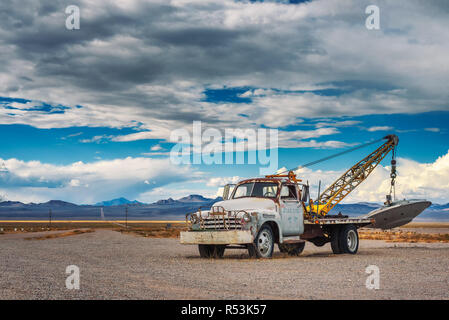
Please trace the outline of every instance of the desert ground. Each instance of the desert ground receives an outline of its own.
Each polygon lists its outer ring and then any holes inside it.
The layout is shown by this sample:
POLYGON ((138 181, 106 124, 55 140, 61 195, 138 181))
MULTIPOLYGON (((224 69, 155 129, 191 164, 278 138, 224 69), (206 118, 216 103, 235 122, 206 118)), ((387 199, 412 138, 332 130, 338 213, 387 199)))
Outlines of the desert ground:
POLYGON ((50 229, 42 224, 0 223, 0 276, 0 299, 445 299, 449 299, 449 225, 414 224, 392 232, 368 231, 362 230, 359 252, 355 255, 333 255, 329 244, 319 248, 309 243, 300 257, 291 257, 276 250, 272 259, 256 260, 248 258, 246 251, 234 249, 227 250, 223 259, 200 259, 196 246, 181 245, 176 237, 183 226, 174 224, 150 227, 135 223, 125 231, 121 225, 53 223, 50 229), (67 276, 66 267, 70 265, 77 265, 80 271, 80 289, 67 289, 65 284, 67 276), (378 290, 366 288, 365 283, 368 276, 365 268, 370 265, 378 265, 380 273, 380 286, 378 290))

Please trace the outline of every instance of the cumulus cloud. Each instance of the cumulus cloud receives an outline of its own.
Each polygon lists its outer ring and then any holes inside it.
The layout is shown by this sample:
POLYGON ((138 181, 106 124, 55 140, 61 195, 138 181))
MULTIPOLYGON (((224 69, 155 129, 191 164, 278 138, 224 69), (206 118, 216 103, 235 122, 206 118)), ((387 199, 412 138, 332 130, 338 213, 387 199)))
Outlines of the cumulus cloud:
POLYGON ((389 126, 375 126, 367 128, 367 131, 373 132, 378 131, 389 131, 394 129, 393 127, 389 126))
POLYGON ((364 28, 365 8, 370 1, 316 0, 299 4, 228 1, 112 1, 100 4, 91 0, 45 0, 44 1, 1 1, 0 46, 2 61, 0 68, 1 96, 26 98, 32 101, 29 106, 43 102, 56 106, 63 105, 70 108, 50 113, 37 108, 0 109, 0 123, 25 123, 42 128, 78 126, 138 127, 142 131, 131 136, 119 137, 117 141, 154 138, 167 139, 170 131, 198 120, 217 127, 284 127, 302 122, 300 118, 381 113, 406 113, 448 109, 448 32, 449 23, 447 5, 440 1, 381 1, 381 29, 373 32, 364 28), (212 103, 205 99, 205 88, 251 87, 242 96, 250 98, 248 103, 212 103), (65 6, 76 4, 81 8, 81 30, 65 30, 65 6), (242 112, 249 117, 239 117, 242 112))
MULTIPOLYGON (((440 157, 431 163, 421 163, 405 158, 397 158, 398 177, 396 179, 396 199, 426 199, 438 203, 445 203, 447 200, 447 191, 449 188, 449 150, 448 153, 440 157)), ((345 198, 344 203, 365 202, 383 202, 390 189, 390 166, 380 164, 363 183, 358 186, 350 195, 345 198)), ((312 198, 316 199, 318 192, 318 182, 321 181, 321 193, 348 169, 340 170, 314 170, 310 168, 301 168, 295 171, 299 178, 309 182, 311 186, 311 194, 312 198)), ((220 187, 229 183, 235 183, 243 178, 234 175, 233 177, 220 177, 208 179, 207 185, 213 187, 220 187)), ((281 168, 278 172, 283 172, 287 168, 281 168)), ((218 195, 222 190, 220 188, 218 195)))
POLYGON ((316 128, 332 126, 333 127, 349 127, 357 125, 361 123, 361 121, 351 120, 346 120, 342 121, 331 121, 333 122, 327 121, 322 121, 315 124, 316 128))
POLYGON ((424 130, 426 131, 433 132, 437 133, 441 131, 440 128, 425 128, 424 130))
POLYGON ((149 149, 152 151, 158 151, 164 149, 158 144, 153 146, 149 149))
MULTIPOLYGON (((421 163, 405 158, 397 158, 397 165, 398 176, 396 179, 396 199, 426 199, 436 203, 447 203, 447 191, 449 188, 449 150, 448 153, 440 157, 431 163, 421 163)), ((367 179, 363 182, 343 200, 343 203, 368 202, 375 202, 380 203, 385 201, 385 195, 389 193, 390 189, 390 166, 379 164, 367 179)), ((311 197, 316 200, 318 193, 318 185, 321 180, 321 193, 349 168, 349 164, 347 169, 341 170, 314 170, 310 168, 301 168, 295 171, 299 179, 302 179, 304 183, 308 181, 311 187, 311 197)), ((212 186, 222 186, 228 183, 234 183, 242 179, 239 177, 221 177, 210 179, 207 185, 212 186)), ((278 173, 284 172, 288 169, 284 167, 278 170, 278 173)), ((218 195, 222 190, 220 188, 218 195)))
MULTIPOLYGON (((147 139, 169 140, 171 131, 180 128, 190 129, 193 121, 202 121, 205 128, 279 128, 279 147, 300 148, 340 148, 348 145, 334 137, 340 127, 358 125, 355 121, 325 122, 322 118, 376 114, 411 113, 449 109, 448 73, 449 29, 449 6, 444 0, 423 2, 418 0, 378 1, 381 12, 381 29, 374 31, 365 29, 365 8, 371 1, 313 0, 298 5, 279 2, 192 0, 110 1, 100 2, 91 0, 0 1, 0 97, 24 98, 16 101, 0 100, 0 124, 26 124, 40 128, 94 127, 135 128, 135 133, 118 136, 99 136, 81 141, 87 143, 109 140, 123 142, 147 139), (227 89, 236 87, 246 88, 240 96, 246 102, 214 101, 207 98, 207 88, 227 89), (79 5, 81 12, 81 29, 69 31, 65 27, 67 5, 79 5), (313 130, 294 130, 290 128, 304 122, 304 118, 320 118, 313 130)), ((3 189, 23 200, 32 192, 39 199, 59 198, 80 202, 95 202, 108 192, 119 194, 122 185, 131 186, 128 194, 121 194, 132 198, 152 190, 140 188, 159 187, 141 181, 155 181, 161 175, 182 170, 155 159, 129 158, 61 166, 10 159, 7 165, 12 167, 9 177, 2 177, 3 189), (131 174, 121 179, 111 177, 107 171, 131 174)), ((420 175, 422 185, 410 191, 412 196, 431 191, 420 175)), ((333 177, 331 172, 314 172, 317 177, 333 177)), ((159 150, 148 154, 167 155, 159 150)), ((420 164, 410 164, 414 171, 420 164)), ((371 192, 377 200, 379 192, 371 192)), ((168 174, 166 182, 175 177, 168 174)))
MULTIPOLYGON (((0 172, 0 194, 6 194, 7 198, 27 202, 40 202, 52 199, 60 199, 77 203, 93 203, 106 199, 121 196, 148 202, 168 197, 179 198, 188 194, 197 193, 211 198, 221 194, 223 185, 237 182, 243 178, 238 176, 226 177, 216 177, 205 180, 203 173, 184 167, 173 166, 167 160, 146 158, 129 158, 89 163, 78 162, 65 166, 42 163, 38 161, 23 161, 15 159, 4 160, 7 170, 0 172), (179 187, 179 182, 192 183, 193 187, 179 187)), ((406 158, 398 158, 398 176, 396 180, 396 194, 398 199, 405 198, 411 199, 416 198, 428 199, 436 203, 447 201, 447 191, 449 187, 449 152, 432 163, 420 163, 406 158)), ((371 175, 355 190, 343 202, 382 202, 389 191, 390 183, 390 166, 379 165, 371 175)), ((296 171, 298 177, 310 183, 312 197, 316 199, 318 184, 321 180, 321 192, 343 173, 343 170, 313 170, 309 168, 302 168, 296 171)))
POLYGON ((98 143, 96 144, 102 143, 114 137, 110 136, 104 135, 98 135, 88 139, 84 139, 78 140, 82 143, 98 143))
POLYGON ((209 180, 206 184, 207 186, 214 187, 219 187, 223 186, 227 184, 234 184, 241 180, 242 178, 238 176, 235 176, 231 177, 217 177, 209 179, 209 180))
POLYGON ((134 199, 144 193, 175 181, 184 183, 187 179, 194 180, 200 177, 200 173, 196 172, 188 167, 178 167, 173 165, 166 159, 136 158, 128 157, 123 159, 97 161, 90 163, 78 162, 67 165, 57 165, 44 163, 37 161, 23 161, 15 159, 4 160, 7 171, 0 172, 0 190, 7 194, 8 198, 27 202, 32 201, 45 201, 53 199, 58 199, 80 203, 93 203, 107 199, 122 196, 134 199))
MULTIPOLYGON (((408 199, 426 199, 438 203, 445 203, 447 200, 447 191, 449 187, 449 150, 448 153, 440 157, 432 163, 420 163, 409 159, 401 158, 397 159, 398 176, 396 180, 396 193, 397 199, 407 198, 408 199)), ((344 202, 383 202, 390 189, 390 167, 385 165, 379 165, 365 181, 356 188, 349 196, 345 198, 344 202)), ((308 179, 312 186, 312 197, 316 199, 318 183, 321 179, 322 186, 321 191, 322 191, 345 172, 343 171, 333 171, 313 170, 309 168, 302 168, 296 172, 300 178, 308 179)))

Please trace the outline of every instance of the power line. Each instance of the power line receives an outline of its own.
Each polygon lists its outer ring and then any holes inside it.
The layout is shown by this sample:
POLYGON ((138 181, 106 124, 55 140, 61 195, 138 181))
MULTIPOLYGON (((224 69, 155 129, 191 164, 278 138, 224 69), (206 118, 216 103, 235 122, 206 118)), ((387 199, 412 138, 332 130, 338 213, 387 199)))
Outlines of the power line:
POLYGON ((363 144, 357 146, 329 156, 301 165, 292 169, 286 170, 275 174, 282 174, 286 173, 290 171, 295 171, 302 168, 309 167, 316 164, 342 155, 362 148, 381 141, 385 138, 381 138, 381 139, 376 140, 363 144))

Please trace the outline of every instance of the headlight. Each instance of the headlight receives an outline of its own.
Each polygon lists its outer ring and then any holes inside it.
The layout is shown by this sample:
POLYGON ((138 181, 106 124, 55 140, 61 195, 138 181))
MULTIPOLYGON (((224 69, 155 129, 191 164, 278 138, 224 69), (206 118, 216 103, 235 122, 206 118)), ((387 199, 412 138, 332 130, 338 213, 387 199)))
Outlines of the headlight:
POLYGON ((200 222, 200 216, 199 218, 198 214, 193 214, 193 220, 195 224, 196 224, 200 222))
POLYGON ((192 213, 190 215, 190 220, 192 224, 194 224, 198 223, 199 219, 197 215, 198 214, 192 213))
POLYGON ((251 220, 251 216, 247 213, 246 212, 243 216, 243 220, 246 222, 250 222, 251 220))

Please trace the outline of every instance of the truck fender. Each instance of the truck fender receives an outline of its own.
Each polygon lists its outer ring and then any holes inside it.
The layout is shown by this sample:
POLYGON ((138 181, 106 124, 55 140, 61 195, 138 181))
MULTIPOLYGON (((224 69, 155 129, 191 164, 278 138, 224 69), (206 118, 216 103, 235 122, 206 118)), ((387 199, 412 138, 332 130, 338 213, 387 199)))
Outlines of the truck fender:
POLYGON ((271 228, 274 234, 275 239, 275 243, 282 243, 283 241, 282 232, 279 232, 282 230, 278 222, 279 221, 271 220, 267 220, 263 222, 263 224, 259 227, 259 231, 264 225, 268 224, 271 228))

